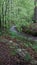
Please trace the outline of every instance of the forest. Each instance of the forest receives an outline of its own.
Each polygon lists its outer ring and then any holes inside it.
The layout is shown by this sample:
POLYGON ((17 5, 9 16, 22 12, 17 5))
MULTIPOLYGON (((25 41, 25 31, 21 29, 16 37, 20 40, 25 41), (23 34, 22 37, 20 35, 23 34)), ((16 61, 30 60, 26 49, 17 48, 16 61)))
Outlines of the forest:
POLYGON ((0 65, 37 65, 37 0, 0 0, 0 65))

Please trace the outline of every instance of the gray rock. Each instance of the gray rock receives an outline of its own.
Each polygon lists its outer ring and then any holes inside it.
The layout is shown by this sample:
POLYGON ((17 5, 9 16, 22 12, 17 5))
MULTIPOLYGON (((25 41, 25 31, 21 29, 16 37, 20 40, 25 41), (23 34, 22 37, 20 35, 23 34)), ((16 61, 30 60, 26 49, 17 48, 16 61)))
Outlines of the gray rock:
POLYGON ((24 57, 25 57, 25 56, 27 52, 25 49, 17 49, 16 51, 19 56, 24 57))
POLYGON ((36 65, 37 65, 37 61, 36 60, 32 60, 31 63, 31 64, 36 65))
POLYGON ((13 31, 17 33, 17 29, 16 26, 12 26, 10 29, 10 31, 13 31))

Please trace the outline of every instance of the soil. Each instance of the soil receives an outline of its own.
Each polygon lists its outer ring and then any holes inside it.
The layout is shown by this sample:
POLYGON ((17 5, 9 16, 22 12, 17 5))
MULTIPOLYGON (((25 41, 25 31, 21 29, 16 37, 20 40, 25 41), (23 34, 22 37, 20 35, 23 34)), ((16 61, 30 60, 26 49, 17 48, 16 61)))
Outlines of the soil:
MULTIPOLYGON (((27 62, 27 61, 25 61, 24 59, 20 58, 20 56, 17 54, 16 55, 12 55, 10 54, 10 48, 9 48, 9 44, 7 44, 7 42, 4 42, 2 41, 2 42, 0 41, 0 65, 37 65, 36 61, 37 62, 37 53, 32 48, 25 48, 29 53, 33 59, 30 61, 27 62), (35 63, 33 63, 35 61, 35 63)), ((17 42, 17 40, 16 39, 13 39, 11 37, 8 36, 5 37, 5 36, 1 36, 0 38, 2 39, 5 39, 9 41, 12 40, 13 42, 17 42)), ((20 44, 19 44, 20 47, 20 44)), ((22 45, 22 46, 24 46, 22 45)), ((24 47, 23 47, 24 48, 24 47)))
MULTIPOLYGON (((1 36, 0 37, 0 65, 37 65, 37 52, 35 52, 35 50, 30 47, 26 47, 22 44, 25 42, 15 39, 17 38, 12 39, 9 35, 5 36, 7 35, 3 35, 1 36), (9 46, 16 46, 16 44, 19 48, 24 49, 29 53, 32 58, 31 60, 27 61, 25 60, 17 54, 15 55, 13 55, 9 52, 11 52, 11 49, 12 51, 15 50, 10 48, 9 46), (11 45, 11 43, 12 43, 12 44, 11 45)), ((37 37, 32 36, 32 35, 21 33, 20 34, 17 30, 16 32, 18 33, 18 35, 26 36, 24 37, 32 38, 32 40, 37 40, 37 37)))

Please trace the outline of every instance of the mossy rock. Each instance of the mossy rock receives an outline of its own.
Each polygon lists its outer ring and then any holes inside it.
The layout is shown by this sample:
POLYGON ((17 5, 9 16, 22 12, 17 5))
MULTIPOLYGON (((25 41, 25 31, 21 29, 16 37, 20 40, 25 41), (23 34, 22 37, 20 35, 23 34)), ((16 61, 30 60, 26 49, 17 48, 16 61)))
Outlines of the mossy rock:
POLYGON ((33 23, 29 25, 29 27, 22 26, 22 32, 31 34, 32 35, 37 36, 37 23, 33 23))

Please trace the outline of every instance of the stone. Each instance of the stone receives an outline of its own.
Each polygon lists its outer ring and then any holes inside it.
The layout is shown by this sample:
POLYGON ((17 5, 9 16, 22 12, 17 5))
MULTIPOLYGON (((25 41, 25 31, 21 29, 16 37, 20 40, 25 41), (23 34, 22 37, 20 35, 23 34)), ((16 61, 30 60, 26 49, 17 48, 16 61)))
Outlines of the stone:
POLYGON ((27 33, 32 35, 37 36, 37 23, 33 23, 29 25, 29 27, 22 26, 22 32, 27 33))

